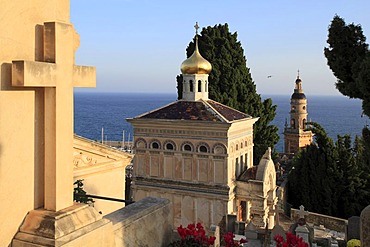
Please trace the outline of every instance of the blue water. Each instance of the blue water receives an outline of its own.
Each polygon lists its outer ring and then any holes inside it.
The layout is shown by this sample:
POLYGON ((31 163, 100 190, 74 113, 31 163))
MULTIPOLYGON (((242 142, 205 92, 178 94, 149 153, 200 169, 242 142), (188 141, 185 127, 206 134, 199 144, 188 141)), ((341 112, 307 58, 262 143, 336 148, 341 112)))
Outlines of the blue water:
MULTIPOLYGON (((128 135, 132 140, 132 126, 124 119, 134 117, 157 108, 165 105, 176 100, 177 95, 173 94, 128 93, 85 93, 79 92, 75 94, 75 107, 74 114, 75 124, 74 128, 76 134, 90 139, 100 141, 101 139, 102 128, 104 128, 104 139, 111 140, 122 140, 124 130, 125 139, 127 142, 128 135)), ((337 135, 350 134, 354 138, 355 135, 361 135, 361 130, 367 123, 367 117, 361 118, 361 101, 347 98, 343 96, 312 96, 306 95, 308 103, 307 107, 308 113, 308 118, 322 125, 325 129, 330 137, 336 140, 337 135)), ((274 95, 263 95, 263 98, 270 97, 277 106, 276 117, 272 123, 278 126, 279 130, 280 140, 276 147, 277 152, 283 152, 283 132, 285 119, 289 120, 290 100, 290 96, 274 95)))

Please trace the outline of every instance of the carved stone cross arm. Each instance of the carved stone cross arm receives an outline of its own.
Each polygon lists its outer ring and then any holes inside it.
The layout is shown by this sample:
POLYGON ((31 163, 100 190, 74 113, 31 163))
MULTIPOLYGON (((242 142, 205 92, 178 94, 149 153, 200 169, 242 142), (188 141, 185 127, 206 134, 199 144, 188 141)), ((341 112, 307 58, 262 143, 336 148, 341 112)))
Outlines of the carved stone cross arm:
MULTIPOLYGON (((57 77, 57 65, 54 63, 50 63, 31 61, 22 61, 12 61, 12 86, 19 87, 56 87, 57 77)), ((83 66, 73 65, 73 73, 72 77, 73 87, 96 87, 96 72, 95 67, 89 66, 83 66)))

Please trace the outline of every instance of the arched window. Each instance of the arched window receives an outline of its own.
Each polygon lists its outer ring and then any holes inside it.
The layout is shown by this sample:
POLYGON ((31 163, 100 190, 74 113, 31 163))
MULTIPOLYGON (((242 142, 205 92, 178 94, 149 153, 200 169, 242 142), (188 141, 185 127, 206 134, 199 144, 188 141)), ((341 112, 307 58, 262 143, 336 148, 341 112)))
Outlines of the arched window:
POLYGON ((219 143, 218 143, 213 146, 213 150, 212 152, 216 154, 225 154, 227 153, 226 149, 227 150, 225 146, 223 144, 219 143))
POLYGON ((202 143, 199 143, 196 147, 197 152, 205 153, 209 153, 210 152, 210 148, 208 144, 204 142, 200 142, 202 143))
POLYGON ((198 92, 201 92, 202 91, 201 88, 202 85, 201 80, 198 80, 198 92))
POLYGON ((152 149, 159 149, 159 143, 157 142, 152 142, 151 145, 152 149))
POLYGON ((208 152, 208 148, 206 146, 202 145, 199 147, 199 152, 207 153, 208 152))
POLYGON ((208 92, 208 81, 205 81, 205 92, 208 92))
POLYGON ((296 128, 295 124, 296 126, 295 119, 291 119, 291 128, 295 129, 296 128))
POLYGON ((191 145, 187 144, 186 143, 183 147, 183 150, 186 151, 192 151, 192 149, 191 145))
POLYGON ((306 119, 303 119, 302 124, 303 124, 303 128, 307 127, 306 126, 306 119))
POLYGON ((194 90, 193 86, 194 88, 193 81, 194 80, 190 80, 189 82, 190 86, 190 92, 193 92, 194 90))
POLYGON ((135 148, 140 148, 138 149, 143 148, 147 148, 147 142, 142 138, 138 138, 135 143, 135 148))
POLYGON ((168 150, 174 150, 174 145, 171 143, 167 143, 165 147, 167 151, 168 150))

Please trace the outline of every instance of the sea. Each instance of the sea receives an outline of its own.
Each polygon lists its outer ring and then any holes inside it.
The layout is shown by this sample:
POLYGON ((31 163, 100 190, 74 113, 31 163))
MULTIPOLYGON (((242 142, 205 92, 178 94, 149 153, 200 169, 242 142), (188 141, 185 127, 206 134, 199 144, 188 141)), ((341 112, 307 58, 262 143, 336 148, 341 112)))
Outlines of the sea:
MULTIPOLYGON (((133 132, 132 127, 126 120, 171 103, 177 99, 177 94, 145 93, 119 93, 75 92, 74 96, 74 132, 78 135, 96 141, 106 140, 119 141, 132 141, 133 137, 133 132)), ((338 135, 342 135, 347 134, 351 135, 353 140, 356 135, 361 135, 362 128, 368 124, 369 120, 366 116, 362 117, 361 101, 356 99, 350 99, 344 96, 311 96, 307 95, 307 100, 308 120, 316 122, 323 126, 330 137, 335 141, 338 135)), ((285 121, 289 123, 290 95, 261 95, 262 98, 271 98, 274 105, 277 105, 276 118, 270 123, 278 126, 280 139, 274 149, 278 152, 283 152, 283 133, 285 121)))

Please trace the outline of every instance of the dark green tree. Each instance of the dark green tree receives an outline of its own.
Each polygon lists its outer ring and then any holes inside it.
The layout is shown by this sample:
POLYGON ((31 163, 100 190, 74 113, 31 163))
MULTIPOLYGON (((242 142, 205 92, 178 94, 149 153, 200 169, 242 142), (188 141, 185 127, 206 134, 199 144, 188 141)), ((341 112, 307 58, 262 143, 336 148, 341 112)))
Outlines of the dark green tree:
POLYGON ((315 135, 315 142, 300 152, 293 160, 293 168, 288 176, 289 184, 289 201, 295 208, 302 204, 310 210, 315 212, 343 218, 347 218, 354 215, 359 215, 362 209, 370 203, 369 191, 368 191, 370 179, 368 173, 364 167, 363 157, 363 153, 365 149, 361 138, 357 136, 353 146, 349 135, 339 136, 335 144, 327 135, 324 129, 318 123, 309 123, 312 127, 311 129, 315 135))
POLYGON ((337 78, 336 88, 343 94, 352 98, 363 99, 363 110, 366 115, 370 116, 370 87, 369 83, 370 75, 370 56, 366 39, 362 31, 362 26, 351 23, 347 25, 341 17, 335 15, 328 29, 328 37, 327 42, 330 47, 324 48, 324 52, 328 65, 337 78))
MULTIPOLYGON (((203 28, 198 38, 199 49, 202 56, 212 64, 212 71, 209 77, 209 94, 210 98, 224 104, 255 117, 260 117, 254 126, 254 164, 257 164, 268 147, 274 148, 279 139, 277 127, 270 124, 276 114, 276 105, 273 105, 271 99, 262 100, 261 96, 256 91, 256 86, 251 77, 250 70, 246 65, 247 61, 244 55, 244 51, 240 43, 237 39, 237 33, 231 33, 227 24, 222 25, 221 24, 211 27, 203 28)), ((182 93, 182 75, 177 76, 178 99, 181 99, 182 93)), ((186 49, 187 57, 191 56, 195 48, 195 40, 193 40, 186 49)))
POLYGON ((94 203, 94 200, 86 195, 87 194, 83 187, 83 179, 79 179, 74 182, 74 193, 73 195, 74 201, 82 203, 89 204, 94 203))
POLYGON ((327 135, 324 129, 318 123, 308 123, 311 127, 311 129, 315 135, 315 140, 316 142, 308 146, 296 155, 293 161, 292 166, 295 168, 290 171, 288 178, 289 182, 289 202, 296 208, 303 205, 311 211, 331 215, 333 215, 333 207, 336 203, 335 188, 336 170, 335 165, 334 143, 327 135))
MULTIPOLYGON (((336 84, 337 89, 344 95, 362 100, 363 113, 370 117, 370 58, 369 47, 360 25, 350 24, 346 24, 343 18, 335 15, 328 29, 329 33, 327 42, 330 46, 323 50, 329 66, 338 80, 336 84)), ((351 140, 349 136, 338 137, 336 144, 336 150, 338 158, 337 162, 340 172, 340 178, 341 184, 338 184, 337 191, 344 193, 344 197, 339 198, 337 214, 343 216, 354 215, 358 213, 365 205, 370 203, 370 193, 368 189, 370 185, 370 131, 366 125, 362 132, 362 138, 356 137, 352 148, 351 144, 351 140)))

